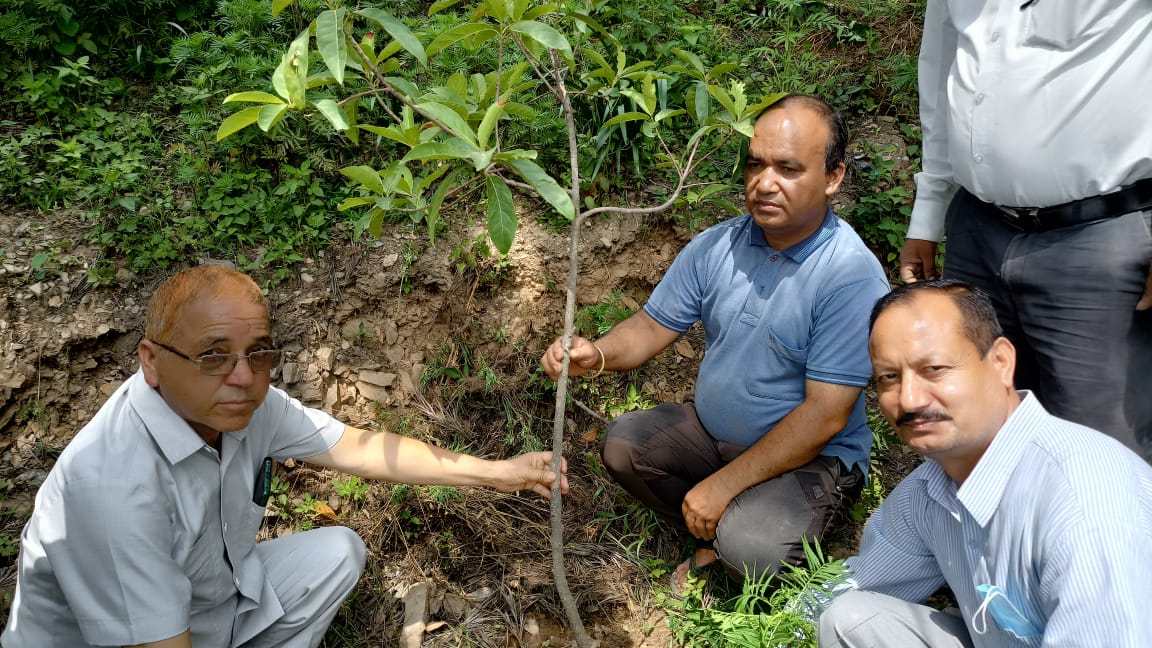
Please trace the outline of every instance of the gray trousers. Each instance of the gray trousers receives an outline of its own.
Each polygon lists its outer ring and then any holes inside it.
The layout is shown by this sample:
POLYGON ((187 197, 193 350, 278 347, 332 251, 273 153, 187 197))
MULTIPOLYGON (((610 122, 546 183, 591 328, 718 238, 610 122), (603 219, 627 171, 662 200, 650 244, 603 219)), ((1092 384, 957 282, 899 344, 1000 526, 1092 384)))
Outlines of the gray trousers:
POLYGON ((346 527, 326 527, 258 543, 255 548, 264 564, 267 576, 285 613, 270 626, 260 629, 245 626, 245 614, 236 619, 235 637, 243 641, 242 648, 314 648, 319 645, 343 601, 355 586, 364 567, 366 552, 364 544, 356 533, 346 527))
POLYGON ((990 295, 1005 333, 1018 350, 1016 386, 1033 391, 1051 413, 1105 432, 1152 462, 1152 311, 1137 312, 1134 308, 1144 290, 1152 254, 1152 212, 1135 212, 1092 223, 1044 232, 1027 233, 1017 230, 997 216, 998 210, 960 189, 953 200, 947 213, 947 239, 944 277, 975 284, 990 295))
MULTIPOLYGON (((782 562, 797 563, 804 559, 801 538, 820 539, 836 511, 860 492, 864 479, 860 469, 847 469, 838 458, 821 456, 808 464, 745 490, 731 502, 718 523, 714 546, 721 561, 733 576, 760 575, 778 570, 782 562)), ((685 496, 695 485, 738 456, 746 448, 716 441, 702 426, 691 403, 685 404, 664 404, 650 410, 626 413, 613 421, 608 427, 601 456, 609 473, 627 491, 653 510, 677 522, 682 522, 681 506, 685 496)))
POLYGON ((971 648, 972 644, 963 620, 958 617, 924 606, 874 592, 852 590, 837 597, 819 619, 819 648, 971 648))

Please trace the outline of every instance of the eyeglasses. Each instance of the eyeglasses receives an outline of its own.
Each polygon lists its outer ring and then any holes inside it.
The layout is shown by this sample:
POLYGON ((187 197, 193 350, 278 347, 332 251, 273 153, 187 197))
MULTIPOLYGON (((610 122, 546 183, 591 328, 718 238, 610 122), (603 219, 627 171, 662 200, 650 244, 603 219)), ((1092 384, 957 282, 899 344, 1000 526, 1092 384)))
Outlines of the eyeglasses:
POLYGON ((202 374, 215 376, 231 374, 241 357, 246 360, 251 371, 255 373, 266 373, 279 364, 281 357, 282 351, 278 349, 269 349, 254 351, 246 354, 234 353, 215 353, 207 354, 194 358, 172 347, 154 340, 148 340, 153 344, 176 355, 181 358, 198 365, 202 374))

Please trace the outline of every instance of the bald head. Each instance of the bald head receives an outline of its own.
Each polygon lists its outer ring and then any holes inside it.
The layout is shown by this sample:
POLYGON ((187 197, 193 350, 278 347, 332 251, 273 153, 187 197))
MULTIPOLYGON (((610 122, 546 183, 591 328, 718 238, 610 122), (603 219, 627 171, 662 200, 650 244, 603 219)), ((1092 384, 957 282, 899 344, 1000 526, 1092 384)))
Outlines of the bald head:
POLYGON ((169 339, 185 308, 203 299, 214 300, 226 297, 236 297, 267 309, 266 301, 257 284, 247 275, 231 268, 219 265, 203 265, 184 270, 164 281, 154 292, 149 302, 145 322, 145 338, 161 341, 169 339))

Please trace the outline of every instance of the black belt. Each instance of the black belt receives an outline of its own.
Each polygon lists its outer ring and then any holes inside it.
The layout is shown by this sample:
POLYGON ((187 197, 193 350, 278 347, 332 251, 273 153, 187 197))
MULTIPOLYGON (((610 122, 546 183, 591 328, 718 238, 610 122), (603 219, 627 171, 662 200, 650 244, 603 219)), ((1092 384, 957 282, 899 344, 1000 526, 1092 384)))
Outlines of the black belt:
POLYGON ((1048 207, 1008 207, 987 203, 1002 220, 1017 229, 1030 232, 1053 230, 1110 218, 1152 207, 1152 177, 1129 185, 1115 192, 1086 198, 1048 207))

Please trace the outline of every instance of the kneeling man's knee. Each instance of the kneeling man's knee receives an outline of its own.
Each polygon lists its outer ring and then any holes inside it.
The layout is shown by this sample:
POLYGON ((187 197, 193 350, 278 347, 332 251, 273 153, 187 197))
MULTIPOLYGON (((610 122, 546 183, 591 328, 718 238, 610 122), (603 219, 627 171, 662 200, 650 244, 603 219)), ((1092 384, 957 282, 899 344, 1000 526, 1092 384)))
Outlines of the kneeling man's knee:
POLYGON ((601 450, 602 461, 609 474, 619 482, 621 475, 631 475, 635 473, 634 456, 636 449, 635 443, 630 439, 626 429, 622 430, 617 427, 618 418, 607 430, 601 450))
POLYGON ((327 527, 323 544, 333 558, 334 576, 344 580, 348 587, 353 587, 358 580, 364 568, 366 560, 366 547, 363 541, 356 532, 346 527, 327 527))
POLYGON ((775 573, 780 570, 783 561, 787 559, 789 548, 795 539, 782 537, 761 520, 748 519, 731 505, 718 524, 716 533, 715 546, 717 553, 727 570, 735 576, 756 579, 775 573))

